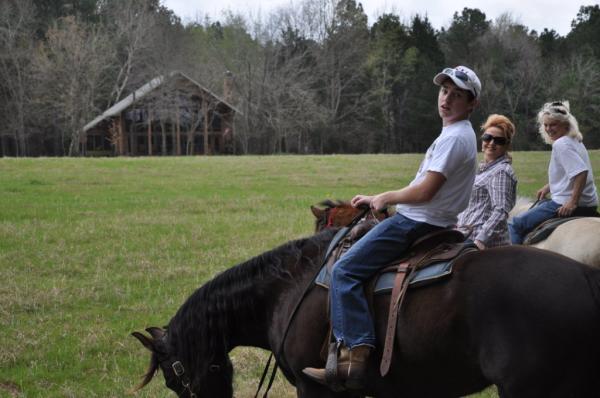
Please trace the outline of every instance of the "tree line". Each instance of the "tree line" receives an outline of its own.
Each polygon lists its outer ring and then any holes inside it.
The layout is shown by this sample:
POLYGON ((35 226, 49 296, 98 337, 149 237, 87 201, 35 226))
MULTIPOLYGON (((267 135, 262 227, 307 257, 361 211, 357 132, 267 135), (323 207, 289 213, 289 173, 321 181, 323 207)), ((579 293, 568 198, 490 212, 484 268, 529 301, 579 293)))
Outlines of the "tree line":
POLYGON ((78 139, 85 124, 152 78, 178 69, 220 95, 226 74, 233 73, 233 103, 240 111, 235 120, 236 153, 394 153, 423 151, 439 132, 440 124, 436 108, 437 89, 431 78, 445 66, 466 65, 476 70, 483 84, 482 103, 471 119, 477 127, 489 113, 504 113, 518 126, 514 149, 531 150, 543 148, 535 123, 536 111, 548 100, 568 99, 579 122, 587 148, 600 148, 600 5, 583 6, 573 18, 570 32, 563 37, 550 28, 538 33, 517 22, 509 13, 491 21, 483 10, 468 8, 457 10, 443 29, 435 30, 426 16, 415 15, 407 21, 392 13, 383 14, 371 25, 361 5, 354 0, 306 0, 259 18, 229 13, 217 22, 208 18, 185 24, 158 0, 3 0, 0 5, 0 143, 3 156, 53 156, 78 155, 78 139))

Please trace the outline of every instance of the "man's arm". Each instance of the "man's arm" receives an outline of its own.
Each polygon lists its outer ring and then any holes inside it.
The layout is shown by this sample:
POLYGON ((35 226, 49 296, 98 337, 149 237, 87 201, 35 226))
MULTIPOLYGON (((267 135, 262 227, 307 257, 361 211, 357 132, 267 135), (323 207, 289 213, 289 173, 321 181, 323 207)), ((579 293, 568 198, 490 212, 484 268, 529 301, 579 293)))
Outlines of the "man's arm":
POLYGON ((576 175, 573 179, 573 190, 570 199, 557 210, 558 215, 561 217, 569 217, 578 206, 580 196, 586 184, 588 171, 586 170, 576 175))
POLYGON ((431 201, 446 181, 446 177, 441 173, 432 171, 428 171, 423 179, 420 183, 400 189, 396 191, 388 191, 374 196, 370 202, 371 207, 377 210, 400 203, 405 204, 412 204, 425 203, 431 201))

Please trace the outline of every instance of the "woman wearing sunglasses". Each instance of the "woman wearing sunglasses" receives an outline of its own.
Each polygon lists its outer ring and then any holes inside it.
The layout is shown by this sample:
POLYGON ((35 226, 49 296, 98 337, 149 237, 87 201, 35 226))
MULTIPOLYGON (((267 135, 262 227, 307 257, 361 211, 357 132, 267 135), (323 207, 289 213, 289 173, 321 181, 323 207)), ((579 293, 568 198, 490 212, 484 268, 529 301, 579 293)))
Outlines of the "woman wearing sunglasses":
POLYGON ((475 180, 467 209, 460 214, 458 220, 458 228, 465 233, 470 232, 470 237, 480 249, 497 246, 510 244, 507 222, 508 214, 515 204, 517 180, 511 165, 512 159, 508 152, 515 133, 515 128, 512 122, 506 117, 502 115, 492 114, 481 127, 483 133, 481 137, 481 149, 483 156, 483 160, 480 164, 475 180))
POLYGON ((552 145, 551 158, 548 171, 549 182, 536 193, 539 204, 521 215, 514 217, 509 226, 511 242, 515 244, 521 244, 526 234, 543 222, 554 217, 583 216, 597 216, 598 197, 588 153, 582 142, 583 137, 579 130, 577 121, 570 111, 569 103, 565 101, 545 103, 538 115, 539 132, 546 143, 552 145), (551 200, 540 201, 549 193, 551 194, 551 200))

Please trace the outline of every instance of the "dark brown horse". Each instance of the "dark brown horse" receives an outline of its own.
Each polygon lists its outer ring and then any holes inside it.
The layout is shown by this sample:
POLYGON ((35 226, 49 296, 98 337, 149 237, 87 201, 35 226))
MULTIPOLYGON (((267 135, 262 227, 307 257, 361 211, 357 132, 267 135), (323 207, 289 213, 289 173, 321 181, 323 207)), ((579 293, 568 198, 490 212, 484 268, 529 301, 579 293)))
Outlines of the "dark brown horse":
MULTIPOLYGON (((363 394, 378 397, 457 397, 475 393, 495 383, 502 398, 543 397, 600 397, 600 272, 559 255, 529 247, 503 247, 464 255, 457 259, 452 276, 432 285, 409 290, 398 318, 396 345, 390 372, 383 379, 379 374, 380 346, 371 359, 369 381, 363 394)), ((148 328, 149 334, 133 333, 152 353, 150 367, 142 385, 148 383, 158 369, 162 370, 167 385, 181 397, 232 398, 232 366, 228 354, 235 346, 253 346, 273 351, 285 376, 297 389, 298 398, 352 397, 349 393, 335 393, 302 375, 302 368, 323 366, 320 350, 326 338, 327 328, 326 290, 312 286, 294 317, 281 351, 282 338, 292 311, 319 268, 336 229, 328 229, 309 238, 290 242, 224 272, 195 291, 180 308, 165 329, 148 328)), ((378 339, 383 339, 390 296, 380 295, 375 298, 373 305, 378 339)))

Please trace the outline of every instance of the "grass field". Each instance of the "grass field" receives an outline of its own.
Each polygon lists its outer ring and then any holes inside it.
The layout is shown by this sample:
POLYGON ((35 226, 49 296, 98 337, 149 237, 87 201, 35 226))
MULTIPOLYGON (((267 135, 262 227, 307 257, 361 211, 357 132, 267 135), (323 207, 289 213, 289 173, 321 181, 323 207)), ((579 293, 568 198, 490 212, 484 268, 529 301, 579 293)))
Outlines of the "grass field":
MULTIPOLYGON (((140 381, 150 358, 147 352, 129 333, 153 325, 165 325, 189 294, 217 273, 289 240, 312 234, 313 221, 309 206, 327 198, 349 199, 356 193, 375 193, 404 186, 411 180, 423 155, 359 155, 355 156, 310 156, 78 159, 0 159, 0 319, 0 397, 122 397, 140 381)), ((236 371, 235 396, 241 398, 253 396, 267 352, 244 348, 231 353, 236 371)), ((514 166, 519 179, 519 194, 531 196, 544 183, 549 152, 514 153, 514 166)), ((161 376, 136 396, 151 397, 168 395, 161 376)), ((272 397, 294 397, 293 389, 282 378, 278 378, 272 397)), ((600 186, 600 151, 591 151, 597 186, 600 186)), ((492 388, 476 397, 495 397, 492 388)))

